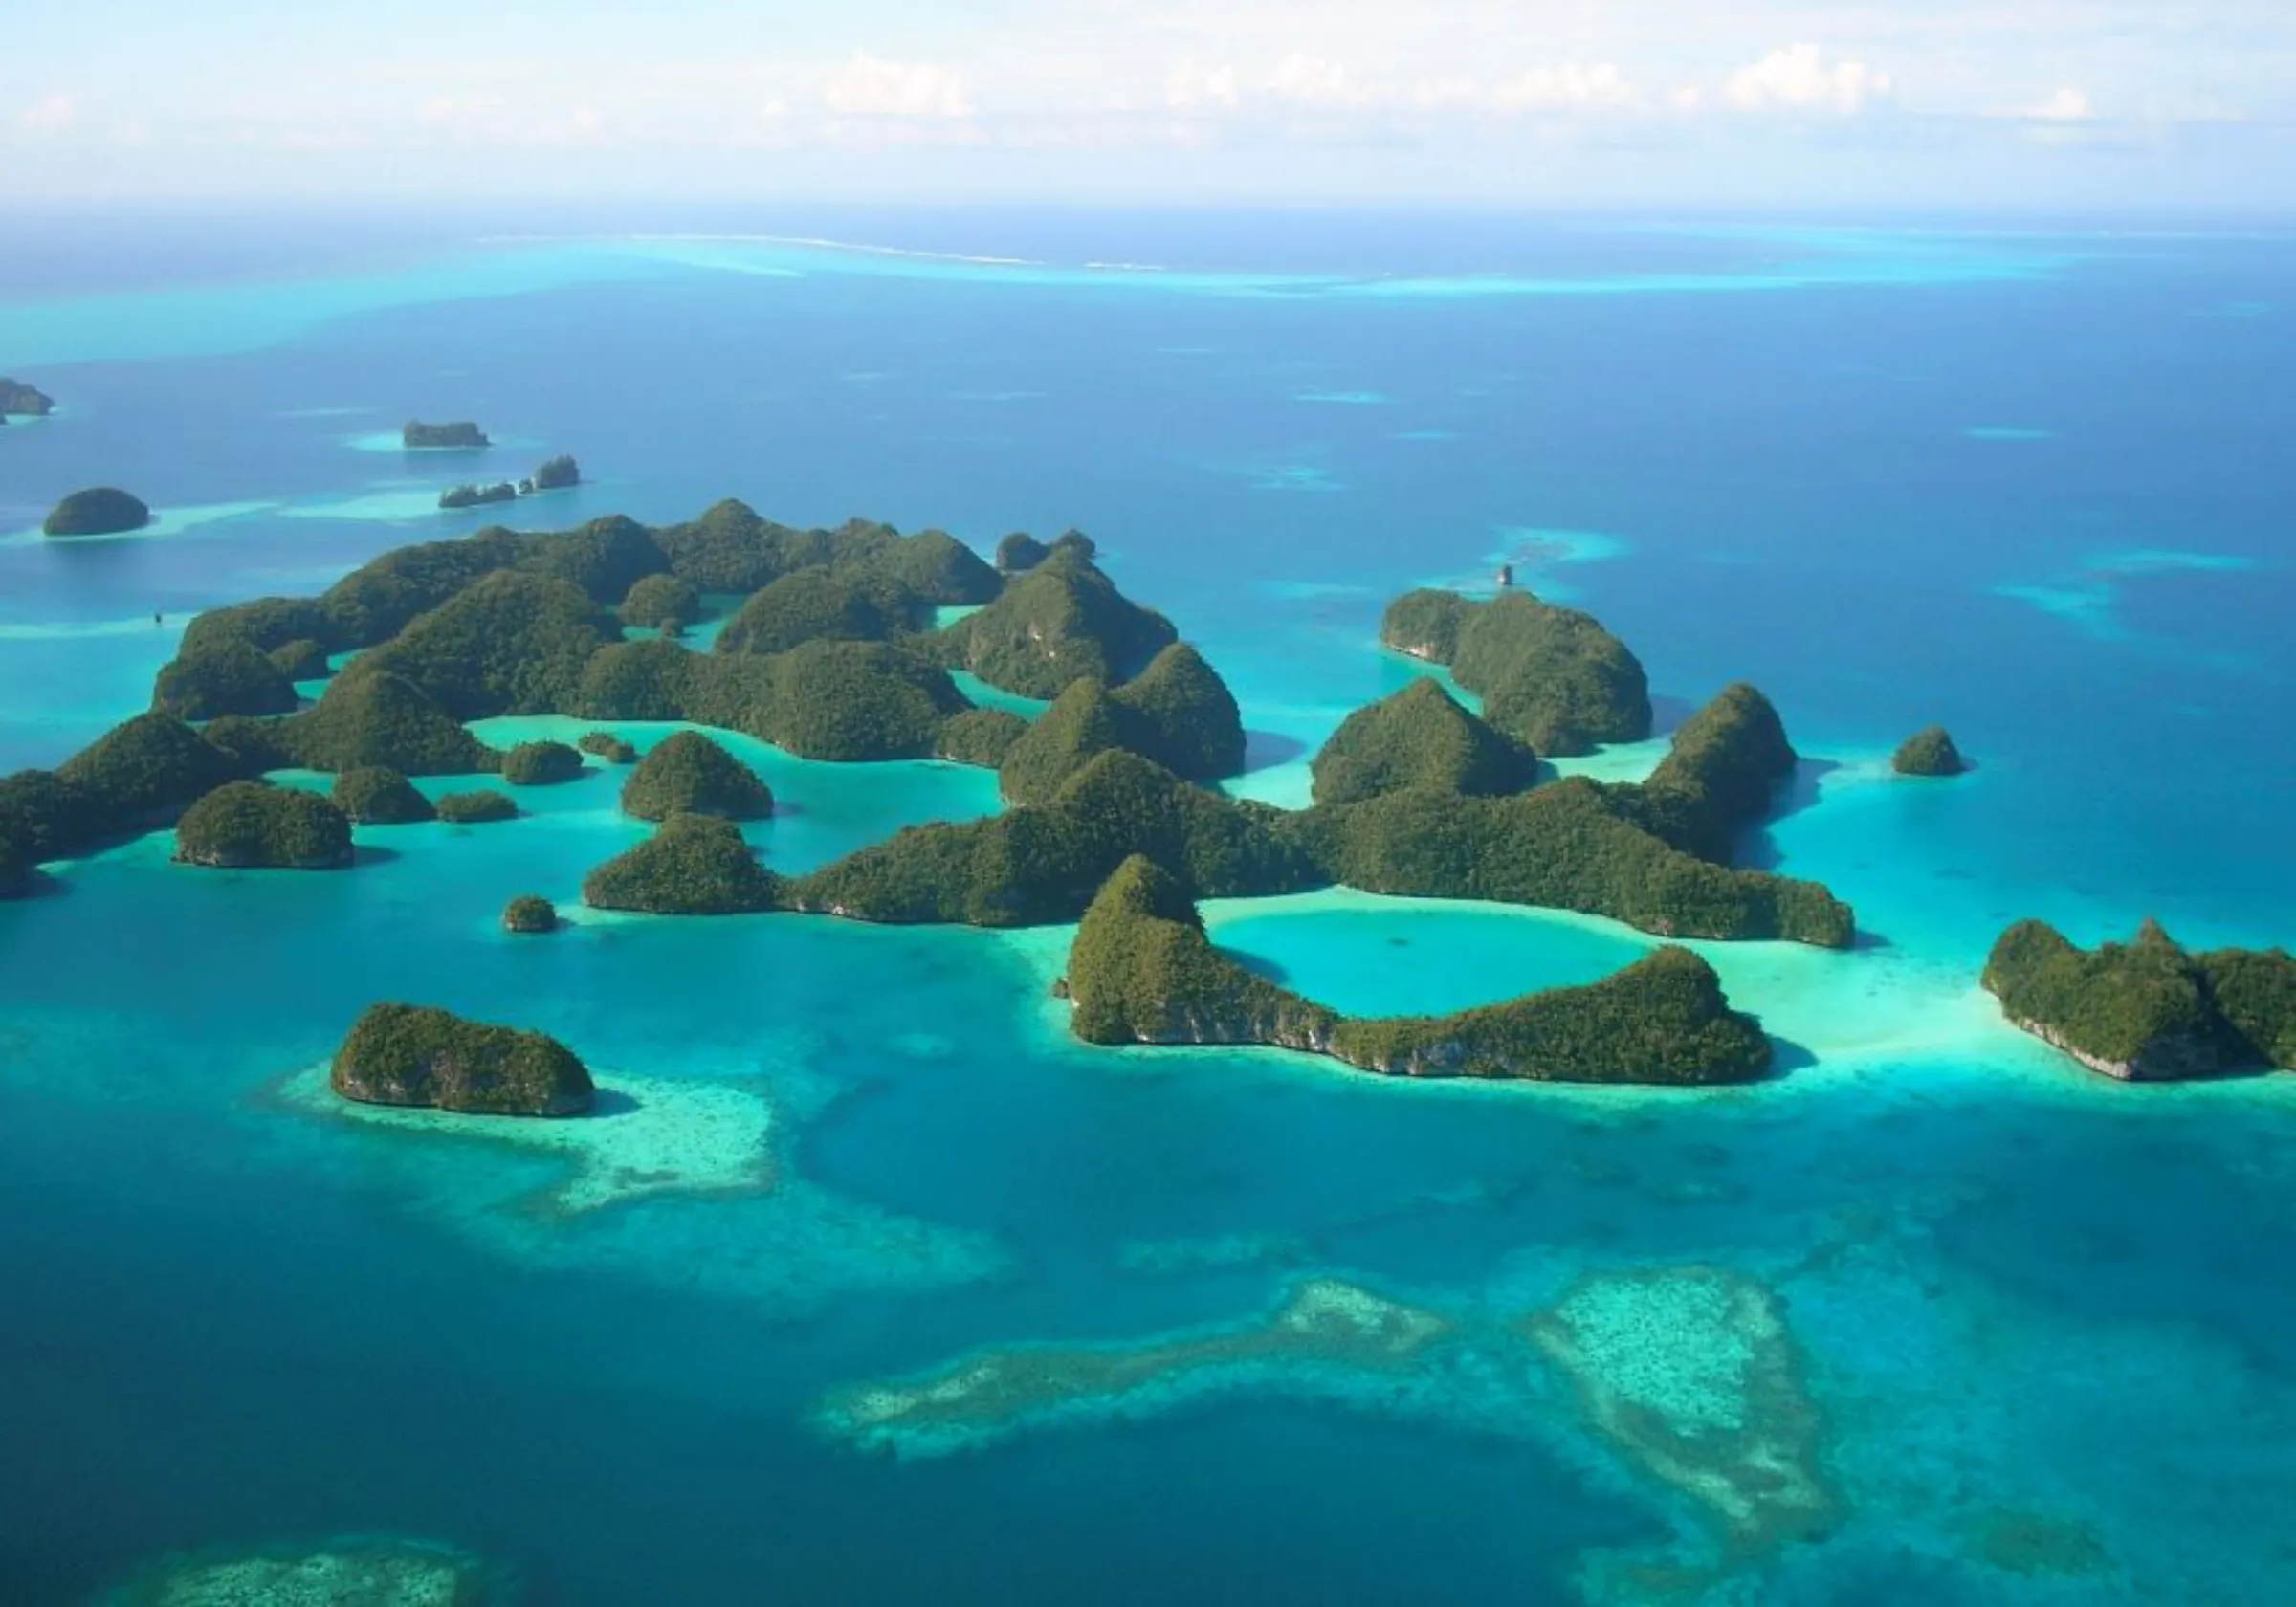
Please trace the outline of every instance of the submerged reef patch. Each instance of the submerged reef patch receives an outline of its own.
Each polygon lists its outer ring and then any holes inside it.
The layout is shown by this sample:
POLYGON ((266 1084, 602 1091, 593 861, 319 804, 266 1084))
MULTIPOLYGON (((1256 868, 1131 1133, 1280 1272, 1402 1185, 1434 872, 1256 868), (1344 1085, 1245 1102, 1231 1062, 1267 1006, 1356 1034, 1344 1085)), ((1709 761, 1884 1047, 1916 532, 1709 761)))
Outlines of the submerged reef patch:
POLYGON ((1061 1420, 1094 1421, 1143 1415, 1245 1383, 1277 1389, 1345 1390, 1348 1376, 1380 1376, 1409 1368, 1451 1331, 1448 1319, 1328 1277, 1299 1284, 1269 1315, 1255 1323, 1180 1333, 1133 1344, 1062 1346, 1027 1345, 980 1352, 926 1375, 852 1386, 831 1394, 815 1412, 816 1426, 833 1438, 908 1457, 943 1455, 990 1443, 1041 1423, 1061 1420))
POLYGON ((1721 1267, 1695 1266, 1587 1276, 1525 1325, 1534 1345, 1572 1379, 1590 1422, 1634 1465, 1689 1496, 1720 1522, 1735 1548, 1755 1551, 1824 1533, 1839 1518, 1839 1503, 1818 1461, 1821 1421, 1803 1385, 1801 1355, 1776 1295, 1761 1282, 1721 1267))
POLYGON ((509 1607, 526 1595, 513 1574, 474 1554, 438 1542, 385 1535, 353 1535, 331 1538, 313 1548, 280 1547, 235 1552, 209 1552, 168 1557, 98 1598, 98 1607, 509 1607))

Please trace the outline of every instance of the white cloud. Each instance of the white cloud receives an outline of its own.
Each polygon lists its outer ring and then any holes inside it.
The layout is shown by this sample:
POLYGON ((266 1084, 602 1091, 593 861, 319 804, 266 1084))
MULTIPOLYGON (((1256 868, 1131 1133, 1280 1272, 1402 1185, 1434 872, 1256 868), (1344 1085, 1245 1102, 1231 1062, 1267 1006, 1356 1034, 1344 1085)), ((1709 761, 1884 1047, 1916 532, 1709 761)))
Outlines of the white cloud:
POLYGON ((1732 75, 1724 92, 1729 104, 1742 111, 1802 110, 1852 115, 1893 99, 1895 85, 1890 76, 1857 61, 1828 62, 1818 44, 1799 43, 1777 50, 1732 75))
POLYGON ((821 93, 831 110, 847 116, 960 119, 973 117, 975 110, 960 75, 937 63, 885 60, 858 53, 850 63, 828 80, 821 93))
POLYGON ((1491 94, 1492 102, 1501 108, 1530 110, 1597 108, 1629 109, 1638 105, 1641 99, 1614 63, 1573 63, 1557 67, 1536 68, 1499 84, 1491 94))
POLYGON ((19 126, 25 131, 36 134, 54 134, 68 130, 76 122, 78 109, 74 96, 57 91, 46 96, 22 109, 17 120, 19 126))
POLYGON ((1166 104, 1176 109, 1188 110, 1216 107, 1233 107, 1240 98, 1236 70, 1229 65, 1204 69, 1192 63, 1183 63, 1169 76, 1166 88, 1166 104))
POLYGON ((1277 98, 1308 104, 1334 106, 1360 105, 1373 99, 1370 93, 1356 83, 1344 67, 1324 58, 1295 54, 1282 58, 1264 82, 1267 91, 1277 98))
POLYGON ((2070 87, 2061 87, 2051 96, 2039 103, 2018 109, 2012 115, 2034 120, 2060 122, 2076 122, 2092 121, 2096 114, 2089 97, 2081 90, 2070 87))

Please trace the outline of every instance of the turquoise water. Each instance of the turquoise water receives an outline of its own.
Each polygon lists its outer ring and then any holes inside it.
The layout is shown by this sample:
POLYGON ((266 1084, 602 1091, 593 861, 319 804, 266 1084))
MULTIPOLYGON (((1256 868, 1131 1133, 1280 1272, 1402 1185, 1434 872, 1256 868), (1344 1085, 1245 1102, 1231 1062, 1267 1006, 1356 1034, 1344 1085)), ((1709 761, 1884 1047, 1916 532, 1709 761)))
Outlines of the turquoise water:
MULTIPOLYGON (((613 808, 616 772, 520 792, 509 824, 360 828, 360 864, 332 877, 177 870, 163 833, 59 870, 49 895, 0 908, 0 1364, 17 1380, 0 1435, 0 1597, 78 1602, 165 1555, 403 1534, 498 1561, 543 1602, 928 1601, 2254 1602, 2291 1595, 2296 1089, 2284 1077, 2177 1090, 2105 1086, 2002 1025, 1973 978, 2000 926, 2038 914, 2088 941, 2155 914, 2192 942, 2289 942, 2291 765, 2285 285, 2296 243, 2262 238, 1630 228, 1503 218, 977 215, 651 221, 605 240, 373 228, 320 253, 309 225, 129 261, 112 225, 32 221, 0 275, 0 363, 63 399, 57 419, 0 432, 0 533, 29 531, 61 491, 119 480, 163 510, 157 533, 83 546, 0 539, 0 766, 52 763, 137 708, 194 610, 265 591, 310 592, 380 550, 484 524, 433 507, 468 462, 360 450, 410 415, 481 420, 504 474, 569 450, 593 480, 517 517, 680 518, 729 494, 793 522, 871 515, 971 539, 1084 527, 1128 591, 1169 613, 1236 686, 1253 739, 1244 795, 1302 802, 1306 757, 1350 710, 1423 671, 1373 645, 1380 604, 1407 584, 1484 583, 1495 562, 1602 614, 1645 658, 1666 723, 1741 675, 1777 701, 1808 762, 1748 860, 1831 882, 1872 939, 1856 953, 1702 945, 1781 1046, 1782 1078, 1731 1093, 1401 1086, 1279 1055, 1082 1049, 1049 997, 1068 935, 872 930, 796 917, 589 918, 541 941, 497 931, 513 893, 574 902, 584 872, 641 834, 613 808), (373 1000, 403 997, 558 1033, 597 1069, 603 1114, 549 1129, 367 1119, 313 1097, 313 1069, 373 1000), (1942 718, 1981 768, 1953 784, 1893 781, 1888 748, 1942 718), (1302 1297, 1427 1336, 1383 1351, 1371 1328, 1286 1326, 1302 1297), (1804 1498, 1747 1501, 1766 1456, 1804 1498), (825 234, 927 254, 806 248, 825 234), (902 1403, 954 1378, 930 1420, 902 1403)), ((1613 969, 1649 942, 1601 921, 1328 895, 1208 910, 1216 940, 1304 991, 1362 1014, 1458 1008, 1613 969)), ((825 767, 738 741, 786 808, 745 830, 777 869, 802 870, 914 821, 993 811, 994 779, 940 764, 825 767)), ((497 744, 586 726, 510 719, 478 727, 497 744)), ((1638 775, 1648 744, 1560 767, 1638 775)))

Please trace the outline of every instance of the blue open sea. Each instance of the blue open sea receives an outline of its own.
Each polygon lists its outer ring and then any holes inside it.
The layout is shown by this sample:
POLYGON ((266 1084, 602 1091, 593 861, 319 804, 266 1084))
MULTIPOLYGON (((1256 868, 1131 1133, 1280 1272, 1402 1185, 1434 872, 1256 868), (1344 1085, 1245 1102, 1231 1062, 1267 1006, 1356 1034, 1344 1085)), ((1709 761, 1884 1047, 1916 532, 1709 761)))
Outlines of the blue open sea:
MULTIPOLYGON (((65 867, 0 925, 0 1601, 78 1603, 183 1561, 420 1540, 486 1559, 535 1604, 721 1603, 2275 1603, 2296 1597, 2296 1076, 2173 1089, 2112 1086, 2005 1026, 1975 980, 1994 936, 2031 914, 2089 943, 2154 915, 2192 945, 2296 942, 2296 232, 2044 223, 1821 228, 1450 213, 715 213, 639 218, 12 215, 0 259, 0 366, 63 405, 0 429, 0 771, 55 763, 136 711, 196 610, 266 593, 312 593, 379 552, 487 523, 433 505, 471 464, 398 451, 408 417, 480 420, 490 478, 573 451, 589 481, 515 509, 522 525, 685 518, 729 495, 791 524, 868 516, 971 540, 1083 527, 1126 592, 1167 612, 1234 685, 1254 739, 1242 795, 1303 804, 1307 758, 1347 713, 1422 672, 1376 646, 1382 604, 1412 584, 1481 584, 1503 560, 1535 591, 1597 612, 1647 664, 1665 724, 1741 677, 1777 702, 1806 763, 1745 860, 1827 882, 1859 911, 1858 951, 1700 944, 1782 1047, 1783 1077, 1728 1093, 1398 1085, 1271 1052, 1086 1050, 1047 998, 1068 934, 868 929, 797 916, 587 919, 544 941, 497 930, 514 892, 575 902, 583 873, 641 836, 596 770, 495 827, 361 827, 359 867, 325 877, 173 869, 166 832, 65 867), (614 1096, 586 1123, 510 1124, 336 1110, 316 1069, 366 1003, 395 997, 556 1033, 614 1096), (161 517, 139 537, 61 544, 35 534, 59 495, 103 482, 137 490, 161 517), (1980 768, 1950 784, 1893 781, 1888 751, 1942 720, 1980 768), (1288 1311, 1402 1311, 1430 1338, 1391 1353, 1288 1311)), ((1333 892, 1206 908, 1216 941, 1343 1009, 1449 1010, 1608 974, 1654 940, 1599 919, 1333 892)), ((790 808, 749 833, 776 869, 806 870, 914 822, 994 811, 994 778, 936 763, 830 767, 736 742, 790 808)), ((1562 766, 1638 776, 1663 741, 1562 766)), ((573 722, 484 722, 497 743, 573 722)))

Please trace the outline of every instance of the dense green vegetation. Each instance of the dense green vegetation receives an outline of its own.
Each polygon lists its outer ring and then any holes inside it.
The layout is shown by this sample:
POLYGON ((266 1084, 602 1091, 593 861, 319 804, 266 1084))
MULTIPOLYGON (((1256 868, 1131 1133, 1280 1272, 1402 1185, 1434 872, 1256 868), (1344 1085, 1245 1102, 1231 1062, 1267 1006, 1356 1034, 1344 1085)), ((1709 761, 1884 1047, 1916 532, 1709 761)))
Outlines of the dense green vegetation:
POLYGON ((506 905, 502 916, 502 925, 506 932, 521 935, 541 935, 555 932, 560 922, 554 904, 540 895, 526 894, 513 897, 506 905))
POLYGON ((802 909, 891 922, 961 922, 997 928, 1073 920, 1125 857, 1141 852, 1181 875, 1204 896, 1237 896, 1299 891, 1326 881, 1309 849, 1307 822, 1267 805, 1234 802, 1179 780, 1150 761, 1125 750, 1102 752, 1042 804, 962 825, 938 824, 911 828, 792 883, 792 901, 802 909))
POLYGON ((1680 851, 1620 815, 1597 784, 1571 779, 1509 798, 1473 798, 1412 789, 1314 813, 1328 878, 1366 891, 1389 894, 1478 899, 1563 909, 1608 916, 1660 936, 1723 939, 1780 938, 1830 947, 1848 947, 1854 936, 1853 913, 1820 885, 1711 864, 1680 851))
POLYGON ((2284 949, 2213 951, 2198 957, 2217 1008, 2243 1045, 2245 1058, 2252 1063, 2296 1070, 2296 958, 2284 949))
POLYGON ((529 490, 538 493, 569 488, 580 483, 581 475, 578 461, 572 455, 559 454, 544 460, 536 470, 528 482, 529 490))
POLYGON ((669 914, 718 914, 763 912, 777 908, 784 902, 784 880, 759 864, 737 826, 728 821, 705 816, 673 815, 648 840, 594 870, 584 882, 584 901, 595 908, 669 914))
POLYGON ((92 809, 95 837, 128 828, 184 808, 219 785, 243 777, 243 767, 178 717, 154 712, 125 721, 62 764, 55 774, 92 809))
POLYGON ((55 405, 53 398, 30 384, 0 376, 0 420, 9 415, 44 417, 53 412, 55 405))
POLYGON ((353 858, 349 817, 327 799, 298 789, 276 787, 254 780, 227 782, 191 804, 177 824, 174 858, 178 863, 230 869, 262 868, 315 870, 346 868, 353 858))
POLYGON ((1680 1084, 1740 1082, 1758 1076, 1771 1061, 1769 1044, 1754 1021, 1731 1011, 1711 967, 1685 949, 1666 948, 1595 985, 1550 990, 1500 1004, 1439 1018, 1352 1020, 1257 978, 1211 946, 1181 881, 1137 854, 1121 865, 1090 904, 1071 950, 1068 980, 1076 1035, 1094 1043, 1259 1044, 1328 1054, 1361 1068, 1387 1074, 1680 1084))
POLYGON ((1235 774, 1243 768, 1246 738, 1236 702, 1222 679, 1191 646, 1177 644, 1162 649, 1137 678, 1110 693, 1092 678, 1071 683, 1041 716, 1016 737, 1000 765, 1001 791, 1009 802, 1032 803, 1045 801, 1096 754, 1119 748, 1140 755, 1186 780, 1205 781, 1235 774))
POLYGON ((410 783, 404 774, 387 766, 372 765, 345 771, 336 777, 330 791, 330 799, 353 823, 372 825, 417 824, 436 819, 436 811, 429 800, 410 783))
POLYGON ((1318 804, 1351 804, 1412 787, 1472 796, 1503 796, 1528 789, 1536 779, 1536 759, 1527 746, 1494 729, 1460 705, 1436 680, 1423 679, 1350 715, 1313 759, 1314 796, 1318 804))
POLYGON ((992 601, 1001 592, 1002 581, 996 570, 961 542, 944 532, 929 529, 887 546, 869 561, 869 565, 920 603, 932 606, 979 605, 992 601))
POLYGON ((492 788, 444 794, 435 802, 435 815, 440 822, 454 825, 493 824, 515 819, 519 812, 517 804, 509 794, 492 788))
POLYGON ((1626 802, 1632 818, 1669 844, 1698 857, 1726 865, 1735 838, 1768 816, 1777 788, 1792 776, 1798 760, 1775 708, 1755 687, 1739 682, 1728 688, 1689 718, 1674 734, 1667 756, 1640 788, 1619 788, 1612 795, 1626 802))
POLYGON ((472 450, 491 447, 491 440, 475 423, 465 421, 432 424, 411 421, 404 426, 402 433, 403 446, 409 450, 472 450))
POLYGON ((440 1009, 398 1003, 376 1003, 363 1014, 335 1054, 330 1080, 337 1094, 360 1102, 496 1115, 567 1116, 588 1111, 594 1100, 594 1086, 585 1067, 565 1046, 543 1034, 470 1022, 440 1009))
POLYGON ((300 701, 290 677, 267 655, 242 640, 226 640, 192 654, 179 656, 161 670, 154 686, 153 708, 190 720, 210 720, 226 715, 265 715, 292 713, 300 701))
POLYGON ((841 571, 821 563, 786 574, 753 594, 724 626, 714 646, 718 653, 777 654, 816 640, 883 641, 916 624, 916 606, 912 594, 890 575, 871 566, 841 571))
POLYGON ((553 713, 572 706, 589 657, 607 642, 620 640, 619 625, 571 582, 533 573, 507 571, 485 575, 434 609, 417 618, 388 643, 362 656, 342 671, 338 683, 381 673, 397 674, 423 691, 457 720, 470 720, 502 715, 553 713))
POLYGON ((2223 951, 2197 958, 2177 944, 2154 922, 2147 920, 2130 942, 2083 951, 2043 921, 2023 920, 2007 929, 1993 949, 1981 980, 2014 1024, 2049 1041, 2098 1071, 2130 1080, 2173 1080, 2296 1062, 2296 963, 2283 951, 2223 951))
POLYGON ((1037 567, 1049 556, 1050 548, 1028 533, 1013 532, 1001 539, 995 550, 994 566, 1003 575, 1016 575, 1037 567))
POLYGON ((1004 709, 974 708, 954 715, 942 725, 934 757, 970 765, 995 769, 1004 763, 1016 742, 1029 730, 1029 722, 1004 709))
POLYGON ((438 504, 441 510, 457 511, 476 506, 491 505, 516 501, 519 494, 517 486, 510 481, 488 483, 467 483, 453 487, 441 494, 438 504))
POLYGON ((701 608, 699 594, 691 583, 671 573, 646 576, 633 584, 619 606, 619 619, 628 627, 657 629, 670 636, 676 636, 698 619, 701 608))
POLYGON ((1949 734, 1942 726, 1932 726, 1910 737, 1896 750, 1892 759, 1892 770, 1899 775, 1937 778, 1953 777, 1962 774, 1969 766, 1949 734))
POLYGON ((363 660, 335 678, 316 704, 299 714, 274 722, 220 721, 209 728, 210 741, 242 745, 255 768, 267 769, 292 765, 338 774, 365 766, 385 765, 412 777, 490 773, 499 768, 500 755, 474 737, 430 696, 406 678, 378 668, 368 669, 363 660))
POLYGON ((1178 639, 1171 622, 1128 601, 1081 550, 1055 546, 1049 559, 1007 583, 997 600, 937 635, 944 660, 1006 692, 1050 700, 1079 678, 1115 686, 1146 668, 1152 657, 1178 639))
POLYGON ((659 822, 680 814, 712 816, 731 820, 762 819, 772 815, 774 799, 766 782, 714 740, 695 732, 677 732, 661 741, 638 763, 626 781, 621 796, 621 809, 637 818, 659 822))
POLYGON ((124 491, 109 487, 81 490, 64 497, 48 516, 42 527, 47 538, 67 538, 119 534, 142 530, 151 522, 150 509, 143 500, 124 491))
POLYGON ((1588 753, 1597 743, 1640 740, 1651 733, 1652 715, 1644 667, 1624 646, 1588 614, 1544 604, 1527 592, 1510 591, 1486 604, 1446 592, 1423 590, 1405 594, 1390 605, 1382 623, 1381 641, 1392 649, 1450 667, 1459 684, 1481 697, 1483 718, 1543 755, 1565 757, 1588 753))
POLYGON ((502 757, 500 770, 503 780, 513 785, 546 785, 562 783, 577 779, 585 773, 582 754, 573 745, 554 740, 538 740, 517 743, 502 757))
MULTIPOLYGON (((321 680, 331 675, 333 671, 326 649, 317 641, 305 638, 292 641, 273 649, 266 655, 274 666, 292 682, 321 680)), ((235 645, 252 646, 243 639, 238 639, 235 645)))
POLYGON ((594 731, 584 734, 577 741, 576 746, 581 752, 598 757, 611 764, 624 765, 634 763, 638 758, 638 751, 632 744, 609 732, 594 731))

